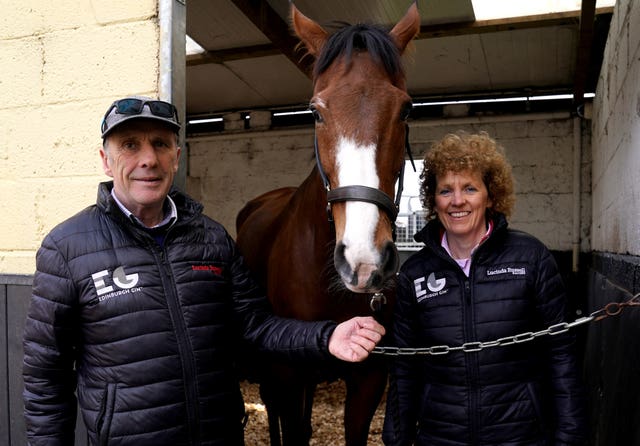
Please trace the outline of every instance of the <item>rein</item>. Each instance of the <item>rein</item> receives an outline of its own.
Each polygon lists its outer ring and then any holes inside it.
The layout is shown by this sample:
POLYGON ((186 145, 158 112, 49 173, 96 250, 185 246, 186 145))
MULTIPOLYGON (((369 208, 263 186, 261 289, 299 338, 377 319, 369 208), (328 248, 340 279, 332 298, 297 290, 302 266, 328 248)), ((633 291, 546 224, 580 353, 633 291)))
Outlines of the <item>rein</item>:
MULTIPOLYGON (((349 185, 331 189, 330 183, 322 166, 320 159, 317 136, 318 135, 314 135, 314 149, 317 167, 324 186, 327 192, 327 214, 329 222, 333 222, 331 209, 331 205, 335 202, 357 201, 368 202, 374 204, 384 211, 392 222, 394 236, 395 238, 395 221, 398 215, 400 202, 403 189, 404 169, 404 163, 403 161, 398 180, 398 191, 394 200, 381 190, 367 186, 361 185, 349 185)), ((412 164, 414 171, 416 170, 409 141, 409 126, 405 123, 405 146, 406 152, 412 164)))

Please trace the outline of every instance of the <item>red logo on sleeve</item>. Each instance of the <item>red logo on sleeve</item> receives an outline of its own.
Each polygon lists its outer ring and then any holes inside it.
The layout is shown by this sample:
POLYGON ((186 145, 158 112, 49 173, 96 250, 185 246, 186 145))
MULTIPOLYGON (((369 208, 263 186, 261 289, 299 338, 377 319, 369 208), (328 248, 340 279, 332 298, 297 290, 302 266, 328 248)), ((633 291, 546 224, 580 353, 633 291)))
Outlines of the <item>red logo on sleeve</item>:
POLYGON ((222 268, 219 267, 214 265, 192 265, 192 270, 195 271, 209 271, 217 275, 222 275, 222 268))

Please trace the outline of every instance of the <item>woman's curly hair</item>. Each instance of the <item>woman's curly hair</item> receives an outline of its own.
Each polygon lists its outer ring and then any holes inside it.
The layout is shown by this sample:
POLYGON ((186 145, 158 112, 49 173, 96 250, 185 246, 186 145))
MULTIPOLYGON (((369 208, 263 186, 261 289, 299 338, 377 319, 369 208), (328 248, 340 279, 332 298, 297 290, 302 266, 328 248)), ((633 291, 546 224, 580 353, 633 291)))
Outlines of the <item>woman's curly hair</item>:
POLYGON ((488 218, 495 212, 500 212, 508 218, 511 214, 515 203, 514 183, 511 166, 506 159, 503 147, 499 145, 485 132, 470 134, 463 132, 458 132, 454 134, 448 134, 439 141, 433 144, 430 150, 425 155, 423 163, 424 169, 420 176, 420 195, 422 203, 428 214, 427 218, 432 219, 436 218, 435 203, 435 197, 437 177, 445 174, 450 171, 455 173, 466 171, 479 172, 487 189, 492 206, 488 211, 488 218))

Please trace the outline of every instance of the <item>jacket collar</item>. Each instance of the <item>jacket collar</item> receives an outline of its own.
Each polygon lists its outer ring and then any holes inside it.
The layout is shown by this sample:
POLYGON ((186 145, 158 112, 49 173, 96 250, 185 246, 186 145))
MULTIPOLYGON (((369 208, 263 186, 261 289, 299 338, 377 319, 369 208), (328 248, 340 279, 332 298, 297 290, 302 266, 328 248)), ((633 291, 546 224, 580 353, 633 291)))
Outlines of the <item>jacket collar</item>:
MULTIPOLYGON (((202 213, 203 207, 200 203, 194 200, 186 194, 182 192, 173 185, 169 193, 169 195, 176 205, 177 211, 178 223, 182 221, 188 220, 202 213)), ((97 196, 97 205, 102 211, 115 217, 121 218, 129 221, 116 202, 111 194, 113 187, 113 181, 106 181, 99 184, 97 196)))
MULTIPOLYGON (((433 247, 440 246, 442 235, 444 231, 444 227, 436 216, 436 219, 431 220, 418 232, 414 236, 415 241, 424 243, 433 247)), ((489 240, 495 238, 496 234, 500 233, 508 227, 508 223, 503 213, 494 212, 491 218, 494 224, 493 230, 489 237, 489 240)))

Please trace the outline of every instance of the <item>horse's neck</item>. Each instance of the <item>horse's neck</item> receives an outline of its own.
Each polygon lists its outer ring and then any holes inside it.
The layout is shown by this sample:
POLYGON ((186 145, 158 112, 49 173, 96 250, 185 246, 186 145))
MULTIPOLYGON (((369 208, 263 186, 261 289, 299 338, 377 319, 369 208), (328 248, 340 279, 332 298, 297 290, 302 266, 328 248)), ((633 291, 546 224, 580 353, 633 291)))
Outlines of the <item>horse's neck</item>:
POLYGON ((290 217, 294 215, 295 223, 298 228, 305 228, 304 231, 308 231, 309 228, 313 228, 316 240, 324 239, 328 242, 336 238, 332 223, 329 220, 327 212, 327 202, 326 191, 316 167, 315 166, 308 176, 298 187, 296 191, 292 196, 289 202, 288 209, 283 212, 290 217))
POLYGON ((292 204, 297 205, 303 205, 308 212, 309 218, 316 219, 320 216, 327 217, 326 211, 327 203, 326 192, 316 166, 314 167, 308 176, 300 185, 292 198, 292 204))
POLYGON ((326 272, 331 271, 335 234, 332 224, 328 221, 326 209, 326 192, 315 168, 298 187, 282 210, 279 219, 279 226, 268 258, 276 259, 264 266, 269 271, 268 290, 276 311, 287 316, 301 316, 311 318, 300 306, 305 306, 301 302, 293 303, 289 302, 289 296, 307 295, 314 296, 317 302, 318 295, 326 296, 326 272))

